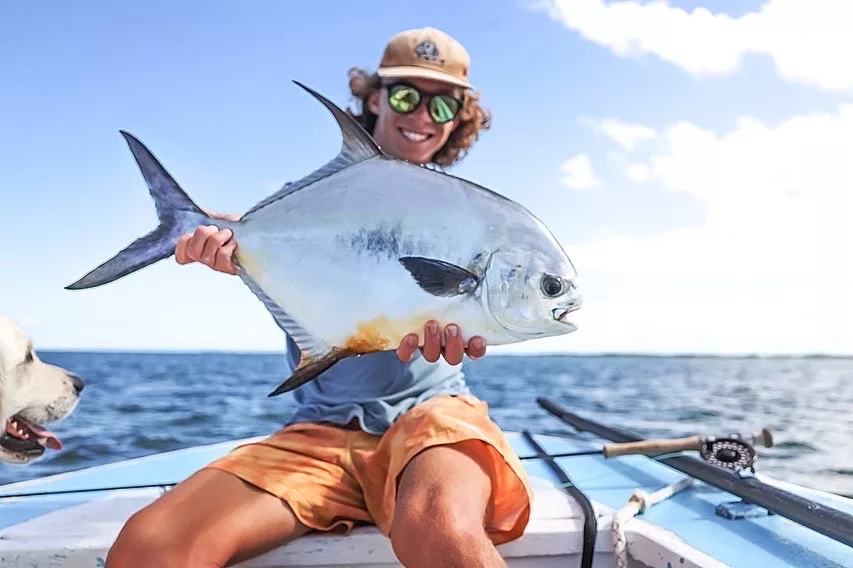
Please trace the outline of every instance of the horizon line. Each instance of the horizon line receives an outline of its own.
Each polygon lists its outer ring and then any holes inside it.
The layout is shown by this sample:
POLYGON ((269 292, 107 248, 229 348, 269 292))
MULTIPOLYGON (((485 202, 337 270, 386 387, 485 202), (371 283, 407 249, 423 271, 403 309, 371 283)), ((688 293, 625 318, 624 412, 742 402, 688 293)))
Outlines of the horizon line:
MULTIPOLYGON (((630 358, 707 358, 730 359, 853 359, 853 353, 806 352, 798 353, 763 353, 753 352, 731 353, 699 352, 642 352, 620 351, 543 351, 539 352, 490 353, 489 357, 516 358, 549 357, 599 358, 613 357, 630 358)), ((253 356, 285 356, 285 350, 254 350, 194 349, 130 349, 108 348, 42 348, 37 350, 40 353, 127 355, 230 355, 253 356)))

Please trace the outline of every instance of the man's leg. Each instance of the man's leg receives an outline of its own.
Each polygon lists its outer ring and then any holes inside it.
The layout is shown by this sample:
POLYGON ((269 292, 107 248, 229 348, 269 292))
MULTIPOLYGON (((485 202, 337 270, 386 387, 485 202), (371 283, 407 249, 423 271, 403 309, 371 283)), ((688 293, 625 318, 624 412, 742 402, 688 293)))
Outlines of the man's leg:
POLYGON ((310 530, 300 522, 286 503, 273 495, 257 488, 226 472, 212 469, 203 469, 175 487, 149 506, 133 515, 121 531, 106 560, 106 568, 133 568, 137 567, 182 568, 191 566, 202 568, 219 568, 256 555, 281 545, 310 530))
POLYGON ((313 528, 325 531, 342 526, 348 530, 357 522, 370 520, 359 483, 341 464, 347 461, 350 446, 355 443, 368 448, 373 442, 373 436, 318 424, 300 424, 285 428, 261 441, 236 448, 193 475, 131 518, 121 532, 107 559, 107 568, 149 567, 166 568, 178 567, 219 568, 251 558, 286 543, 313 528))
POLYGON ((395 554, 407 568, 430 567, 502 567, 506 565, 488 536, 485 527, 492 490, 490 475, 476 459, 477 455, 482 455, 484 443, 479 440, 470 440, 450 445, 437 446, 426 449, 411 460, 400 477, 390 537, 395 554))

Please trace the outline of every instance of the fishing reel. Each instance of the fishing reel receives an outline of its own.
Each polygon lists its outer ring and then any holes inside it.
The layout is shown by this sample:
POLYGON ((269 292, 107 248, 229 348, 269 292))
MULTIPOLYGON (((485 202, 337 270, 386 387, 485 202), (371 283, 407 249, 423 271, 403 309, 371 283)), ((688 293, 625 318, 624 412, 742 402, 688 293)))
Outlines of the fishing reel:
POLYGON ((749 469, 754 473, 754 464, 757 458, 756 453, 752 446, 744 440, 732 437, 724 438, 710 438, 705 440, 699 449, 699 454, 703 460, 719 467, 737 472, 744 469, 749 469))
POLYGON ((760 445, 768 448, 773 446, 772 434, 769 428, 764 428, 758 432, 748 436, 743 436, 736 434, 720 438, 709 436, 704 439, 699 449, 699 454, 703 460, 719 467, 737 472, 747 469, 754 473, 754 465, 757 459, 757 455, 753 445, 760 445))

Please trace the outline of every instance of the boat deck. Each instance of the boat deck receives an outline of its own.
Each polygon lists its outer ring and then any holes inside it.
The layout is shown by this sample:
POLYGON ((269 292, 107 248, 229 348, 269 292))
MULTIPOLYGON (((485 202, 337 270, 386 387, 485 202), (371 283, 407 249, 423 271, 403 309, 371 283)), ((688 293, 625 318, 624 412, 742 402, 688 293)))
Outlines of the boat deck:
MULTIPOLYGON (((3 498, 4 493, 60 491, 118 486, 168 484, 184 478, 244 440, 237 440, 138 458, 0 487, 0 567, 60 565, 73 568, 102 566, 108 548, 128 517, 162 493, 166 488, 143 488, 38 496, 3 498)), ((739 499, 700 482, 693 487, 676 494, 637 516, 626 528, 630 566, 690 567, 739 566, 759 567, 798 566, 836 568, 853 567, 853 549, 776 515, 730 520, 714 513, 718 504, 739 499)), ((578 566, 582 544, 583 514, 579 505, 560 488, 545 461, 527 458, 524 462, 536 492, 532 518, 525 536, 499 548, 510 566, 578 566)), ((555 459, 592 502, 599 517, 595 567, 612 566, 611 516, 614 511, 623 507, 637 488, 650 493, 683 478, 681 473, 643 456, 627 456, 606 460, 596 454, 555 459)), ((242 564, 246 567, 313 566, 399 566, 387 539, 372 527, 360 527, 349 536, 311 534, 242 564)), ((536 435, 536 441, 549 453, 571 452, 597 447, 581 440, 536 435)), ((783 484, 776 485, 845 511, 853 512, 853 500, 783 484)), ((519 456, 533 456, 535 452, 519 433, 508 434, 519 456)))

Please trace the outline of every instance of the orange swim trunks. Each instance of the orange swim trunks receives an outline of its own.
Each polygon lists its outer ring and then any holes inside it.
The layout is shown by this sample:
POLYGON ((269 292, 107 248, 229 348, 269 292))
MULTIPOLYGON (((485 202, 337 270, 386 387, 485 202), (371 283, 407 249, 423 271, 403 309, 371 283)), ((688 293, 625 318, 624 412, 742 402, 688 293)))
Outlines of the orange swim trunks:
POLYGON ((374 524, 384 535, 389 536, 396 499, 397 480, 404 468, 415 455, 431 446, 451 444, 471 440, 480 440, 474 454, 492 479, 491 516, 485 527, 494 544, 502 544, 521 536, 529 520, 532 492, 526 475, 514 451, 496 424, 489 418, 487 404, 472 396, 443 395, 420 404, 398 418, 382 436, 322 423, 296 423, 288 426, 261 441, 240 446, 207 466, 229 472, 287 502, 299 519, 307 526, 320 531, 339 529, 348 534, 356 524, 374 524))

